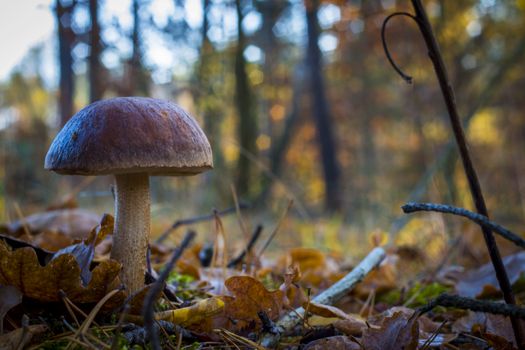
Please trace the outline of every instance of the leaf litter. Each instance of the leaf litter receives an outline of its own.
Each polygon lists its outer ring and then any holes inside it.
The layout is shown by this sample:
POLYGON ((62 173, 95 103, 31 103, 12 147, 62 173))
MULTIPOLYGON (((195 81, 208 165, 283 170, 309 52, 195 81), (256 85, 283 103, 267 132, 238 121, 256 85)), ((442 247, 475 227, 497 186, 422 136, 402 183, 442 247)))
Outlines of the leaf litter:
MULTIPOLYGON (((209 267, 202 265, 202 245, 197 244, 183 252, 165 287, 172 295, 163 293, 156 302, 154 317, 163 346, 198 344, 202 347, 215 346, 226 348, 265 348, 261 342, 270 334, 281 331, 278 348, 294 348, 300 345, 305 349, 433 349, 448 348, 517 349, 509 319, 504 316, 439 307, 423 315, 416 308, 451 288, 435 279, 411 279, 411 288, 400 282, 402 260, 407 258, 391 250, 381 264, 344 293, 343 297, 333 305, 312 301, 315 296, 328 290, 349 271, 347 262, 312 248, 294 248, 285 252, 269 266, 262 266, 255 255, 245 254, 252 261, 248 271, 242 263, 227 269, 226 235, 221 223, 216 224, 217 250, 209 267), (280 320, 302 306, 307 311, 291 329, 280 327, 280 320)), ((15 349, 25 346, 63 348, 118 348, 148 344, 149 338, 141 312, 150 285, 127 299, 118 279, 121 264, 108 258, 114 222, 110 215, 106 215, 80 240, 71 240, 68 245, 53 252, 40 248, 42 241, 25 242, 6 235, 0 236, 0 321, 6 325, 0 335, 0 349, 15 349), (68 305, 58 308, 62 314, 57 317, 56 305, 68 305), (100 246, 104 246, 104 254, 97 254, 100 246)), ((459 295, 498 298, 496 279, 487 266, 453 275, 458 280, 453 286, 459 295)), ((525 265, 521 263, 522 252, 504 259, 513 283, 519 288, 525 265)), ((169 255, 169 247, 157 244, 152 250, 151 261, 155 261, 154 269, 161 268, 169 255)))

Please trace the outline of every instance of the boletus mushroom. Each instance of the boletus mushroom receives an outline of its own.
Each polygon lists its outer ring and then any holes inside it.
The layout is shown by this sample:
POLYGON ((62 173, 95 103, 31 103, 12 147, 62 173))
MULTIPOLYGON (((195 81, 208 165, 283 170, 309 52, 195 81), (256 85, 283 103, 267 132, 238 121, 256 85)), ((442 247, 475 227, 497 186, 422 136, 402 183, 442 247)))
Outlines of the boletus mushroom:
POLYGON ((45 159, 45 168, 61 174, 74 175, 106 175, 113 174, 115 178, 115 212, 116 220, 111 257, 122 264, 121 279, 130 294, 143 287, 145 278, 146 257, 150 224, 149 176, 161 175, 180 176, 197 174, 212 168, 212 153, 210 145, 205 135, 195 120, 176 104, 158 99, 139 97, 119 97, 93 103, 81 110, 70 119, 52 142, 45 159))

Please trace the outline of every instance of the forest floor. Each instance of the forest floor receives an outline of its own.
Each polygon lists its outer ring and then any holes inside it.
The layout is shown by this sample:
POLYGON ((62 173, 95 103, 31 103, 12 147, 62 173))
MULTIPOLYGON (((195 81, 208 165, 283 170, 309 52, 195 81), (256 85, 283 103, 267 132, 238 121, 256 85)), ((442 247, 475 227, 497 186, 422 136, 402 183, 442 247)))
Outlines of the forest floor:
MULTIPOLYGON (((441 248, 438 261, 429 262, 429 252, 417 245, 388 243, 384 234, 374 233, 369 236, 368 247, 356 257, 303 247, 275 249, 268 255, 264 251, 272 239, 279 241, 279 229, 286 215, 274 224, 275 228, 263 241, 260 227, 251 232, 242 232, 242 248, 233 254, 227 242, 221 218, 218 214, 207 223, 215 226, 213 244, 196 243, 190 229, 183 239, 150 242, 146 287, 129 297, 119 279, 120 264, 110 258, 114 220, 106 214, 92 230, 79 239, 78 229, 89 226, 89 218, 74 208, 62 208, 37 214, 3 227, 0 239, 0 349, 128 349, 132 348, 171 349, 265 349, 269 348, 334 349, 518 349, 509 315, 517 319, 525 317, 525 308, 505 305, 491 264, 480 265, 471 243, 458 240, 441 248), (464 266, 451 263, 451 255, 460 256, 464 266)), ((504 263, 518 301, 525 296, 525 252, 518 252, 504 257, 504 263)), ((240 231, 247 231, 241 220, 240 231)))

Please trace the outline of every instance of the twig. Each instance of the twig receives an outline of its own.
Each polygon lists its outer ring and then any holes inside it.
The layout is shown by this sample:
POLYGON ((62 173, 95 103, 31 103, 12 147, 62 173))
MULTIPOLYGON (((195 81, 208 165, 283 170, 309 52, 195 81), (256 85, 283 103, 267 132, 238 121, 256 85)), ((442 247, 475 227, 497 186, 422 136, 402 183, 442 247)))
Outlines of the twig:
MULTIPOLYGON (((174 230, 182 226, 212 220, 214 219, 215 215, 214 213, 211 214, 198 216, 190 218, 178 220, 173 223, 172 226, 162 233, 157 239, 155 243, 159 244, 163 242, 174 230)), ((237 209, 235 206, 217 212, 219 216, 222 216, 235 213, 237 209)), ((240 209, 246 209, 250 207, 250 205, 242 202, 238 204, 240 209)))
POLYGON ((148 339, 151 343, 153 349, 157 350, 161 349, 157 335, 157 330, 154 326, 154 311, 153 304, 163 289, 164 284, 170 273, 173 269, 176 263, 184 251, 190 244, 196 235, 194 231, 189 231, 185 236, 179 247, 175 249, 169 261, 162 271, 159 277, 148 292, 144 300, 143 313, 145 327, 148 339))
POLYGON ((441 204, 429 203, 418 203, 410 202, 402 206, 403 213, 411 213, 421 211, 429 211, 445 213, 465 217, 485 227, 486 226, 498 234, 520 247, 525 248, 525 240, 516 234, 500 225, 490 220, 485 216, 462 208, 441 204))
POLYGON ((438 306, 459 308, 460 309, 489 313, 518 318, 525 320, 525 308, 514 305, 510 305, 502 302, 496 302, 484 300, 478 300, 444 293, 440 295, 435 299, 431 301, 426 305, 417 310, 422 314, 428 312, 438 306))
POLYGON ((116 294, 122 291, 125 287, 121 286, 120 287, 109 292, 98 302, 88 315, 75 334, 75 339, 79 335, 83 335, 89 328, 93 322, 98 313, 104 304, 109 300, 116 294))
MULTIPOLYGON (((463 119, 463 124, 466 129, 478 111, 489 103, 496 92, 500 90, 503 81, 505 81, 509 71, 517 64, 522 61, 522 58, 525 53, 525 37, 522 37, 517 43, 510 54, 499 61, 489 70, 494 73, 485 78, 486 83, 484 88, 473 105, 470 106, 463 119)), ((408 197, 408 201, 419 201, 423 196, 430 183, 430 180, 437 171, 444 166, 454 149, 454 141, 449 141, 431 165, 425 172, 411 192, 408 197)), ((397 218, 391 225, 390 234, 395 235, 408 223, 408 218, 405 214, 397 218)))
MULTIPOLYGON (((386 255, 383 248, 377 247, 370 252, 356 267, 343 278, 314 298, 312 301, 319 304, 332 305, 338 301, 358 284, 371 271, 380 264, 386 255)), ((276 334, 266 334, 261 341, 262 346, 270 348, 275 347, 283 333, 292 329, 298 324, 305 313, 305 309, 301 307, 290 312, 280 319, 275 328, 280 332, 276 334)))
POLYGON ((287 207, 280 218, 277 224, 277 225, 271 234, 268 238, 263 246, 260 250, 257 255, 258 257, 262 257, 261 256, 267 248, 277 233, 288 213, 293 204, 293 200, 290 200, 287 207))
POLYGON ((242 262, 245 257, 253 248, 253 247, 259 238, 262 231, 263 227, 262 225, 258 225, 252 235, 245 249, 236 257, 231 260, 230 261, 227 265, 228 268, 233 268, 242 262))
POLYGON ((119 339, 124 321, 129 311, 130 307, 129 303, 126 303, 124 306, 118 321, 116 327, 112 341, 111 348, 111 350, 118 350, 119 346, 119 339))
MULTIPOLYGON (((417 23, 428 49, 428 53, 433 65, 447 109, 456 141, 475 206, 478 213, 488 218, 488 212, 476 172, 470 156, 466 140, 457 108, 453 89, 449 79, 439 46, 424 8, 420 0, 411 0, 415 15, 412 16, 417 23)), ((504 298, 507 304, 515 305, 515 299, 512 291, 510 282, 501 257, 494 235, 489 227, 481 225, 481 227, 487 248, 504 298)), ((512 326, 518 346, 525 346, 525 337, 518 318, 511 317, 512 326)), ((395 67, 398 72, 400 70, 395 67)))

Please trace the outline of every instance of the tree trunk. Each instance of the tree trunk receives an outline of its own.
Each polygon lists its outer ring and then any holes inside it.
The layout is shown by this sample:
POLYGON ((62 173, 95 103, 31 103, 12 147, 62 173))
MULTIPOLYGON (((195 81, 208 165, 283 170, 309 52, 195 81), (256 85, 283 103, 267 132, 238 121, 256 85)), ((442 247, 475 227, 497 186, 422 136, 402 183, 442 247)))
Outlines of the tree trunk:
POLYGON ((59 90, 59 99, 60 125, 63 126, 73 114, 74 82, 72 47, 75 39, 75 35, 71 27, 72 16, 72 12, 75 3, 73 2, 69 5, 64 6, 60 0, 56 0, 55 12, 58 30, 60 75, 59 90))
POLYGON ((325 208, 329 211, 338 211, 341 207, 340 171, 337 161, 337 149, 332 129, 332 123, 328 103, 325 92, 324 81, 322 74, 321 52, 318 46, 319 32, 320 32, 317 18, 317 14, 319 6, 318 0, 306 1, 306 16, 308 36, 307 59, 310 72, 310 90, 313 106, 313 111, 321 154, 325 187, 325 208))
POLYGON ((242 11, 241 0, 236 0, 238 35, 238 41, 236 50, 235 65, 236 93, 236 101, 239 118, 239 125, 238 129, 240 144, 240 153, 238 163, 237 189, 240 195, 248 195, 251 189, 253 173, 252 165, 248 156, 250 155, 256 155, 257 151, 256 145, 257 129, 257 121, 254 108, 253 97, 246 69, 246 62, 244 56, 244 50, 246 45, 244 33, 242 27, 242 22, 243 16, 242 11))
POLYGON ((104 92, 104 88, 102 82, 102 67, 100 61, 100 57, 102 49, 102 45, 100 36, 99 11, 99 0, 89 0, 89 8, 91 23, 91 27, 89 39, 90 48, 89 63, 89 98, 91 103, 101 99, 104 92))
POLYGON ((128 81, 129 95, 139 94, 145 96, 147 96, 149 92, 149 83, 147 74, 143 66, 143 58, 141 40, 140 34, 141 30, 140 26, 141 24, 139 13, 140 11, 140 5, 139 0, 134 0, 132 4, 133 29, 131 34, 132 48, 132 56, 128 64, 128 75, 129 73, 128 81))
POLYGON ((196 87, 194 95, 198 108, 204 122, 204 130, 213 150, 214 166, 215 171, 204 174, 205 177, 211 179, 213 191, 212 195, 214 203, 230 197, 230 190, 229 186, 224 186, 223 177, 218 175, 223 171, 225 163, 221 148, 221 134, 220 129, 222 113, 222 99, 214 93, 214 88, 219 84, 217 80, 221 79, 222 72, 217 72, 213 46, 207 35, 209 28, 209 22, 206 14, 210 12, 211 0, 202 0, 202 6, 204 15, 201 30, 201 37, 200 58, 196 73, 196 87))

